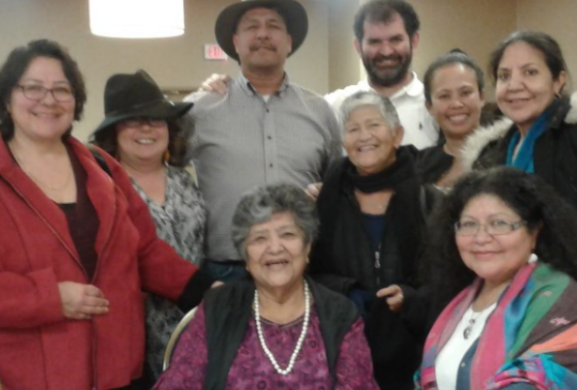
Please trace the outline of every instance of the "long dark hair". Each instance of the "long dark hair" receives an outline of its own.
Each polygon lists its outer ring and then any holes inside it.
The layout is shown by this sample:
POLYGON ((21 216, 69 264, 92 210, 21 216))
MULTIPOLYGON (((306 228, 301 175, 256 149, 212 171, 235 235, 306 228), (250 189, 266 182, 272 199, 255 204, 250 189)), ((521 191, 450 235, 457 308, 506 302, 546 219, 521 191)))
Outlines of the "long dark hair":
POLYGON ((423 263, 423 276, 436 294, 436 305, 445 304, 473 281, 476 275, 463 262, 456 245, 454 226, 459 219, 463 210, 472 199, 482 194, 488 194, 496 196, 518 214, 527 224, 527 228, 530 232, 539 229, 535 252, 541 262, 547 263, 577 280, 577 241, 574 236, 577 231, 577 211, 560 197, 553 188, 537 175, 526 173, 518 169, 507 167, 501 167, 483 171, 475 171, 460 179, 449 194, 441 202, 434 212, 430 222, 428 251, 423 263))

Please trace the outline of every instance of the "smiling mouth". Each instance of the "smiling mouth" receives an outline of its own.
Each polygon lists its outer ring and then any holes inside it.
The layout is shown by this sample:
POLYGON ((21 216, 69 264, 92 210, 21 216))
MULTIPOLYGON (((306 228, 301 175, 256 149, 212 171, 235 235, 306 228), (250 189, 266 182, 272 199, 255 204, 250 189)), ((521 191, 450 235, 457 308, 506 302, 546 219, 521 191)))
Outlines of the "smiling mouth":
POLYGON ((37 117, 42 118, 46 118, 51 119, 56 118, 60 115, 56 113, 39 113, 35 112, 34 115, 37 117))
POLYGON ((135 142, 142 145, 149 145, 154 143, 157 141, 150 139, 136 139, 135 142))
POLYGON ((462 114, 458 115, 448 116, 447 118, 450 122, 455 123, 460 123, 466 120, 469 116, 468 114, 462 114))
POLYGON ((277 261, 273 261, 267 262, 265 263, 266 267, 270 267, 283 266, 288 264, 289 262, 286 260, 275 260, 277 261))
POLYGON ((359 152, 365 152, 372 151, 378 148, 377 147, 376 145, 366 145, 364 146, 358 147, 357 150, 359 152))

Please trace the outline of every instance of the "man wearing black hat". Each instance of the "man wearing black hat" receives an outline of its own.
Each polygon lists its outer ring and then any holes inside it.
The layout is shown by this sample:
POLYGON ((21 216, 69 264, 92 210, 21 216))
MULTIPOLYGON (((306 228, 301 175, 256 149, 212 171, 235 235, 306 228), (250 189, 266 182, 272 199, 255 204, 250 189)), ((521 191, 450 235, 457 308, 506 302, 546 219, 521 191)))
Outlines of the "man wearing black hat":
POLYGON ((253 187, 281 181, 292 183, 303 187, 320 180, 330 161, 340 155, 340 134, 332 110, 323 98, 290 82, 284 70, 285 60, 300 47, 306 36, 308 28, 307 14, 301 4, 294 0, 250 0, 233 4, 221 12, 216 23, 215 32, 218 43, 227 54, 239 62, 242 74, 232 82, 226 95, 207 92, 194 93, 187 100, 196 103, 191 113, 195 129, 191 140, 193 157, 197 166, 199 183, 209 211, 207 230, 207 254, 206 269, 216 277, 227 281, 245 273, 244 265, 230 238, 230 226, 233 212, 242 194, 253 187))

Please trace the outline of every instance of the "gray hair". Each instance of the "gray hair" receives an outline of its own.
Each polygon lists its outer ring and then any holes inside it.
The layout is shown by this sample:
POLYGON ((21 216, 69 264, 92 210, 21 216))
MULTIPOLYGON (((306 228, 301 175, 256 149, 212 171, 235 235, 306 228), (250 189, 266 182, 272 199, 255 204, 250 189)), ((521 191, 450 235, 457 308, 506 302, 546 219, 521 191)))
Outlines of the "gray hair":
POLYGON ((340 109, 339 117, 343 134, 345 131, 345 125, 353 111, 361 107, 372 106, 378 109, 382 117, 394 135, 395 135, 398 127, 401 126, 399 118, 396 109, 389 99, 378 94, 376 91, 371 90, 369 91, 360 91, 346 98, 343 102, 340 109))
POLYGON ((310 244, 317 236, 319 224, 315 203, 302 189, 294 185, 284 183, 280 183, 255 188, 243 196, 237 206, 232 221, 232 237, 234 245, 243 259, 247 260, 246 245, 246 240, 250 231, 253 226, 270 220, 273 214, 287 212, 291 214, 298 228, 302 231, 306 245, 310 244))

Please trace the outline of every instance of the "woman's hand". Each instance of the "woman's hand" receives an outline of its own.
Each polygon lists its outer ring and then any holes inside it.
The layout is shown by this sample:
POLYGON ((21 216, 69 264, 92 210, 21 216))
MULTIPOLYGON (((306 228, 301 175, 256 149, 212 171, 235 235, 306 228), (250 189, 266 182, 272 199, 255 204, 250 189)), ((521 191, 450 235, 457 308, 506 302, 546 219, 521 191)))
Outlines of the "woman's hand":
POLYGON ((377 292, 377 297, 381 298, 383 297, 387 297, 386 301, 388 305, 390 310, 394 312, 399 312, 401 309, 404 301, 404 297, 402 289, 397 285, 392 285, 382 289, 377 292))
POLYGON ((93 315, 100 315, 108 313, 109 301, 105 299, 103 293, 96 287, 92 285, 72 282, 60 282, 58 285, 64 316, 69 319, 84 320, 91 319, 93 315))
POLYGON ((215 281, 211 286, 211 288, 216 288, 224 285, 225 284, 221 281, 215 281))
POLYGON ((317 182, 309 184, 308 184, 306 188, 304 190, 307 195, 312 199, 316 201, 320 193, 322 186, 322 182, 317 182))

